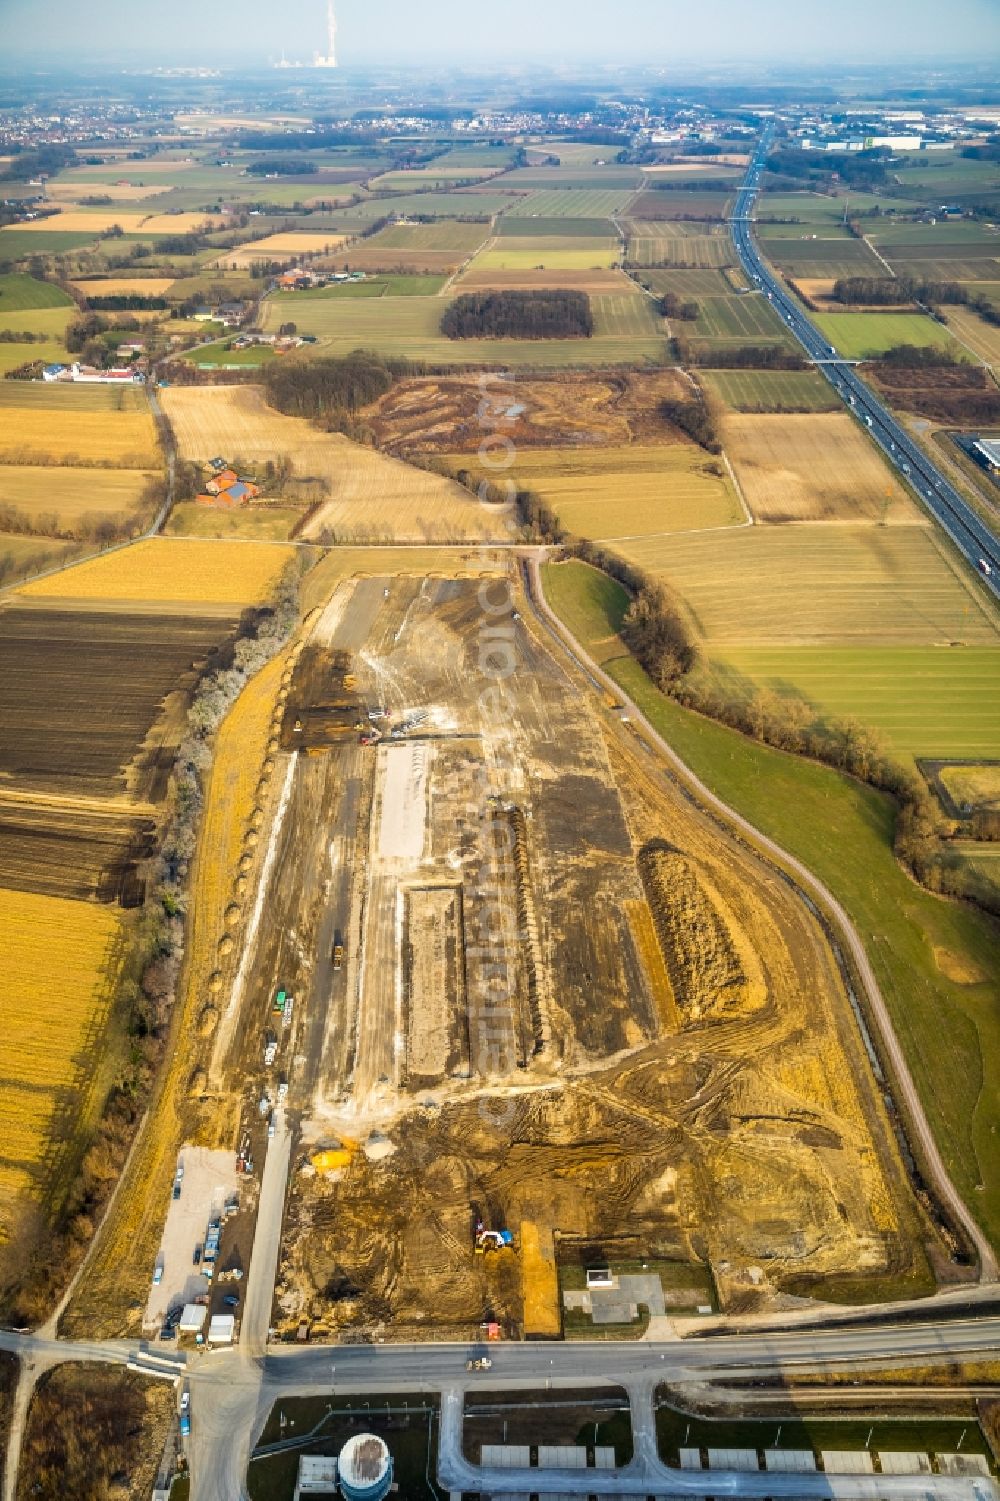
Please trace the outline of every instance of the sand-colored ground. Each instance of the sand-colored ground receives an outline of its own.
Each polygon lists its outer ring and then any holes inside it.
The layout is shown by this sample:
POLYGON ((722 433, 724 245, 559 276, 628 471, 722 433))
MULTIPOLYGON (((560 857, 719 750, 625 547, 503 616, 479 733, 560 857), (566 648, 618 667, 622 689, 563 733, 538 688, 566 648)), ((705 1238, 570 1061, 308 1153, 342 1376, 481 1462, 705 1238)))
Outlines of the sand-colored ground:
POLYGON ((73 282, 72 286, 86 297, 129 295, 156 297, 165 294, 174 284, 174 278, 149 277, 127 277, 117 276, 104 279, 78 280, 73 282))
POLYGON ((337 434, 324 434, 303 419, 284 416, 266 405, 260 387, 177 387, 164 392, 164 404, 184 456, 203 461, 217 454, 236 454, 250 459, 289 454, 300 477, 320 480, 331 497, 312 514, 301 535, 306 538, 376 542, 388 541, 457 542, 503 538, 509 534, 502 511, 482 506, 467 490, 440 475, 406 465, 337 434))
POLYGON ((845 413, 733 414, 725 418, 724 435, 726 449, 754 518, 762 522, 803 521, 832 521, 913 522, 918 520, 912 501, 852 417, 845 413))
POLYGON ((305 255, 309 256, 331 254, 345 243, 346 236, 335 233, 314 233, 290 231, 271 235, 223 252, 213 264, 221 267, 241 269, 252 265, 258 261, 276 261, 292 263, 305 255))

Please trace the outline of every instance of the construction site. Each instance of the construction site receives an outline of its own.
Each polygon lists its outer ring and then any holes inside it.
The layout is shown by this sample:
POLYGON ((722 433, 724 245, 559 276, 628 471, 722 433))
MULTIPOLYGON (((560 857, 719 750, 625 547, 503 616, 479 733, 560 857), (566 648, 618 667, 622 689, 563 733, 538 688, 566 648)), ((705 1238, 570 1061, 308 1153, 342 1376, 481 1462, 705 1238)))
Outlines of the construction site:
POLYGON ((655 1318, 704 1299, 729 1312, 788 1306, 785 1281, 910 1275, 931 1232, 921 1225, 835 956, 816 916, 780 874, 708 815, 644 751, 617 707, 584 683, 514 580, 361 578, 344 581, 314 621, 282 691, 258 913, 216 1033, 208 1089, 242 1085, 244 1120, 254 1126, 280 1107, 294 1132, 272 1323, 280 1338, 329 1338, 556 1337, 563 1332, 565 1270, 647 1260, 712 1289, 705 1294, 646 1299, 655 1318))

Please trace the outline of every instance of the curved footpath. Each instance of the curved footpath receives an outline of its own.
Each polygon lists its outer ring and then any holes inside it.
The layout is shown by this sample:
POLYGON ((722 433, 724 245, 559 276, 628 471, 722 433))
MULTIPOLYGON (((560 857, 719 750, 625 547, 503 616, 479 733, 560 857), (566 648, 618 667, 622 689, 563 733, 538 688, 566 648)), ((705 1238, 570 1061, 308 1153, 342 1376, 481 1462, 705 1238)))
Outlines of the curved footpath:
POLYGON ((555 633, 578 667, 594 682, 627 707, 643 739, 665 758, 703 803, 752 840, 756 846, 768 852, 817 899, 838 928, 862 984, 895 1087, 905 1106, 909 1125, 919 1145, 923 1166, 939 1197, 976 1247, 982 1284, 997 1282, 998 1264, 994 1249, 968 1208, 951 1179, 931 1129, 886 1004, 865 949, 850 917, 836 897, 812 871, 710 790, 645 718, 641 710, 586 652, 548 604, 542 586, 538 554, 526 554, 530 603, 543 622, 555 633))

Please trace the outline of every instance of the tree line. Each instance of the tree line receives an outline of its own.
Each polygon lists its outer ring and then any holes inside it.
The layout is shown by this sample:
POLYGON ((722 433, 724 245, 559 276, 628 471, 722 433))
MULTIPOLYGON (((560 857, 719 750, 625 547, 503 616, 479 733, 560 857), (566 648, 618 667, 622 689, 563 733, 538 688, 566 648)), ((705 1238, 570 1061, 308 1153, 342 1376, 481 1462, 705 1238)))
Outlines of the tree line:
POLYGON ((967 289, 959 283, 951 281, 929 282, 908 278, 856 277, 837 278, 832 289, 832 299, 845 304, 887 306, 904 304, 912 302, 965 304, 970 300, 967 289))
POLYGON ((681 335, 674 335, 679 363, 685 366, 706 366, 717 369, 802 370, 808 366, 803 356, 795 350, 779 344, 767 345, 756 345, 750 344, 724 349, 715 349, 702 352, 681 335))
POLYGON ((411 362, 391 359, 367 351, 359 350, 343 358, 276 362, 264 367, 263 376, 266 399, 271 406, 287 415, 302 417, 321 422, 324 426, 337 425, 344 416, 351 417, 386 393, 398 377, 419 372, 411 362))
POLYGON ((510 338, 535 339, 591 337, 595 328, 588 295, 576 290, 468 293, 458 296, 448 304, 441 321, 441 332, 450 339, 483 338, 510 338))

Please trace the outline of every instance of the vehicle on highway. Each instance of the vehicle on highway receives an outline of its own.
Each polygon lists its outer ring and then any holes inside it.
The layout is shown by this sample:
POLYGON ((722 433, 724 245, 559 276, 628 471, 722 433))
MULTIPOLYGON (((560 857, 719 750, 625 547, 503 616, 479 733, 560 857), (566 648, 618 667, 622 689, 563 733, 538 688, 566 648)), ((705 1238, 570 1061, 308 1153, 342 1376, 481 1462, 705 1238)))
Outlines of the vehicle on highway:
POLYGON ((164 1270, 162 1260, 155 1265, 153 1276, 153 1285, 155 1286, 161 1284, 164 1270))

